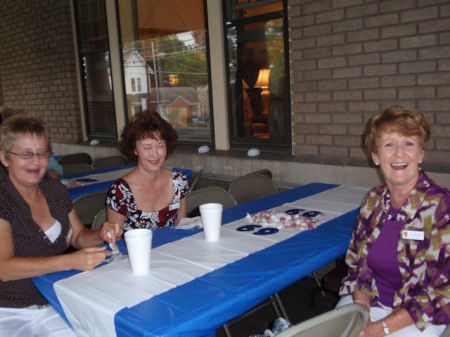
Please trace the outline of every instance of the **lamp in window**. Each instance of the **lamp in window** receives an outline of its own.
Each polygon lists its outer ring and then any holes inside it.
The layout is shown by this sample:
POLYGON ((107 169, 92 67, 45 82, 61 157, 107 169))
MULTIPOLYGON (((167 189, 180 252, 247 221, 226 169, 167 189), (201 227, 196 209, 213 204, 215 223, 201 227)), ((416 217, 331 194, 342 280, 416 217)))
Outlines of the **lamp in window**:
POLYGON ((268 90, 269 86, 270 74, 270 69, 268 68, 264 68, 259 70, 258 77, 256 82, 254 86, 256 88, 261 88, 261 97, 263 105, 263 110, 262 114, 264 115, 268 115, 268 111, 270 103, 270 91, 268 90))
POLYGON ((179 82, 179 78, 177 74, 169 74, 168 77, 169 81, 169 85, 172 86, 176 86, 179 82))

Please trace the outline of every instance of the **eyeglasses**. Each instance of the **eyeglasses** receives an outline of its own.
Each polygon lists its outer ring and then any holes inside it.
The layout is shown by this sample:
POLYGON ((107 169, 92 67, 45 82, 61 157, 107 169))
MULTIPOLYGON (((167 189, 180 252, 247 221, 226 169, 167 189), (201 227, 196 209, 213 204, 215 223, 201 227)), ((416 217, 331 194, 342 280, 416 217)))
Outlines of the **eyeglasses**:
POLYGON ((10 151, 7 151, 8 153, 13 154, 17 156, 21 159, 25 160, 29 160, 33 158, 35 156, 39 159, 47 159, 53 155, 54 154, 50 151, 40 152, 37 153, 29 152, 18 153, 10 151))

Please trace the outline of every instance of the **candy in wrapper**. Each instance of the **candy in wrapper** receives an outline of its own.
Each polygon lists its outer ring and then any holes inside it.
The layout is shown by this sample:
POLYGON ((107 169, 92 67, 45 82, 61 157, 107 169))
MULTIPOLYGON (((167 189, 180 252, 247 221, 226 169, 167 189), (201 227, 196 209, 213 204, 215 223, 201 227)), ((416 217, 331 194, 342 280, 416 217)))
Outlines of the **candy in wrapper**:
POLYGON ((308 212, 307 216, 303 216, 299 214, 291 215, 287 213, 283 212, 267 211, 264 211, 252 214, 247 213, 246 218, 250 223, 260 225, 264 227, 274 227, 279 229, 288 230, 308 230, 316 228, 320 223, 317 218, 323 215, 321 212, 315 211, 308 212), (311 217, 312 212, 314 212, 315 216, 311 217))

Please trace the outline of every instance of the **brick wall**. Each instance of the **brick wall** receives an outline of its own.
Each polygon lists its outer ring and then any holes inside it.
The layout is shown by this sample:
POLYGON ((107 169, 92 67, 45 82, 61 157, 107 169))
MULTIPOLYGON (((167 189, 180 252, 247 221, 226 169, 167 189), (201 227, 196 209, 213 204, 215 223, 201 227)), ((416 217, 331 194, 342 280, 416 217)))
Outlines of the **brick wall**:
POLYGON ((1 79, 1 75, 0 77, 0 106, 3 106, 4 105, 3 101, 4 103, 3 95, 2 86, 1 79))
POLYGON ((411 0, 389 1, 353 0, 288 0, 290 52, 291 102, 293 141, 293 154, 306 155, 327 159, 339 158, 347 160, 366 158, 361 146, 361 136, 365 123, 371 115, 395 103, 419 110, 424 113, 433 130, 425 161, 437 164, 450 164, 450 5, 447 0, 411 0))
POLYGON ((81 124, 76 79, 76 73, 70 9, 70 0, 47 0, 43 1, 27 0, 0 0, 0 76, 2 105, 24 109, 29 113, 45 119, 51 131, 52 139, 69 142, 73 142, 81 139, 81 124))

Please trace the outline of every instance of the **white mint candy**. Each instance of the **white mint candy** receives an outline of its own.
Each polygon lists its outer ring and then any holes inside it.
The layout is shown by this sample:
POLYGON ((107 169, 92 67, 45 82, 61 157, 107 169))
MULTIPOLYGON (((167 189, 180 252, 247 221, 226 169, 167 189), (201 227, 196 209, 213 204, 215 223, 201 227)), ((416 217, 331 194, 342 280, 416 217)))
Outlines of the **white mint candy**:
POLYGON ((248 156, 250 157, 254 157, 259 155, 260 154, 260 150, 256 148, 252 148, 248 150, 248 156))
POLYGON ((200 146, 198 149, 198 153, 208 153, 210 150, 208 146, 206 145, 202 145, 204 146, 200 146))

